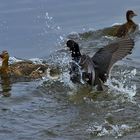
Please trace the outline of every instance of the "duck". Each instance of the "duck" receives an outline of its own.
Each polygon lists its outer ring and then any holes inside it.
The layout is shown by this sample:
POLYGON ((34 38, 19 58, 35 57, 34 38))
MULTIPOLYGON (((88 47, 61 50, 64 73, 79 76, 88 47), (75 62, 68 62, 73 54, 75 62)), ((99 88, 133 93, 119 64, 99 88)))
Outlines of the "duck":
POLYGON ((48 69, 48 65, 46 64, 36 64, 31 61, 27 60, 28 61, 22 61, 16 62, 12 64, 9 64, 9 55, 8 51, 4 50, 0 55, 1 60, 2 62, 2 66, 0 68, 0 76, 3 77, 14 77, 16 80, 16 78, 21 79, 19 78, 28 79, 37 79, 41 78, 46 75, 46 70, 48 69))
POLYGON ((139 28, 137 24, 132 20, 133 18, 134 17, 138 15, 132 10, 128 10, 126 13, 126 23, 125 23, 121 25, 115 25, 111 27, 103 29, 103 30, 102 32, 106 35, 108 35, 120 38, 129 36, 130 34, 135 33, 138 29, 139 28))
POLYGON ((104 84, 107 80, 109 76, 110 71, 114 64, 118 61, 122 59, 126 56, 132 53, 132 49, 134 48, 134 40, 129 38, 122 38, 101 48, 91 57, 85 54, 81 54, 80 51, 78 43, 71 39, 67 41, 66 45, 69 49, 71 53, 72 62, 70 62, 70 68, 69 72, 70 76, 70 80, 74 83, 86 83, 92 87, 96 86, 97 91, 103 91, 103 86, 104 84))

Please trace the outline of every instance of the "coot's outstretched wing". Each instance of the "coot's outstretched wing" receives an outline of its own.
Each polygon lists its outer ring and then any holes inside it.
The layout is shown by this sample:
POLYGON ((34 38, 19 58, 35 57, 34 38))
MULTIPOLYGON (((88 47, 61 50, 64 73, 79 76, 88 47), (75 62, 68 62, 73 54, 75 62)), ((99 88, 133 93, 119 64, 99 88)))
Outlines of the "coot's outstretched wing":
POLYGON ((104 82, 105 82, 109 73, 109 71, 113 64, 119 60, 120 60, 126 56, 126 55, 130 54, 134 46, 134 41, 131 39, 122 39, 114 43, 112 43, 98 50, 92 58, 93 61, 97 67, 97 72, 100 79, 104 82))

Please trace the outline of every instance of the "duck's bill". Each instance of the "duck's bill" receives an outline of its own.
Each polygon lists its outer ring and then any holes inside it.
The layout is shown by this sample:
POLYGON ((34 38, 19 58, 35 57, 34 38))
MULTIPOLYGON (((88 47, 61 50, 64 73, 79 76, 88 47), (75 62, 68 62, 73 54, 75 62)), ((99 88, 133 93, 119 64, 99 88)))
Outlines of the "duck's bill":
POLYGON ((135 14, 134 12, 133 16, 137 16, 136 12, 135 14))
POLYGON ((66 50, 70 51, 70 48, 66 46, 64 46, 64 50, 66 50))

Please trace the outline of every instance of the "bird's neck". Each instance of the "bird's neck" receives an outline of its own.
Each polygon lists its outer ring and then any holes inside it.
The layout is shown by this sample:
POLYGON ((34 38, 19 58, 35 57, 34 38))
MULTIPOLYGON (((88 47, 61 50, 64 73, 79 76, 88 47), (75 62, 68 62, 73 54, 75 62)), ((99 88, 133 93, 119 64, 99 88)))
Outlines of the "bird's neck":
POLYGON ((128 15, 127 18, 126 16, 127 22, 129 22, 133 23, 132 17, 131 19, 128 15))
POLYGON ((6 59, 2 61, 2 65, 1 70, 2 73, 7 73, 8 71, 8 59, 6 59))

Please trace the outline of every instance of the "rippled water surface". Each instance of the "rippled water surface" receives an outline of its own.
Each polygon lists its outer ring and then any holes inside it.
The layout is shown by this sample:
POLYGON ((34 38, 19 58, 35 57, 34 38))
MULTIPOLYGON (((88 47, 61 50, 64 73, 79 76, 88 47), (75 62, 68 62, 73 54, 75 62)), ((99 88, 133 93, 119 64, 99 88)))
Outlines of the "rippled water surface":
POLYGON ((134 19, 136 23, 140 24, 140 0, 120 0, 114 1, 108 0, 104 1, 100 0, 78 0, 74 1, 62 0, 14 0, 10 1, 6 0, 0 0, 0 51, 7 50, 10 54, 10 64, 21 59, 30 59, 37 63, 42 63, 43 60, 51 65, 59 67, 62 72, 56 77, 46 76, 39 80, 31 81, 32 82, 26 81, 10 83, 8 80, 1 79, 0 84, 0 139, 5 140, 90 140, 112 140, 116 139, 127 140, 140 140, 140 53, 140 33, 138 32, 135 37, 136 43, 132 54, 125 59, 116 63, 111 72, 110 77, 105 86, 105 91, 100 93, 90 89, 87 85, 74 85, 69 78, 69 69, 70 55, 65 48, 65 43, 68 38, 74 38, 80 45, 81 52, 83 52, 91 56, 101 47, 113 41, 114 38, 102 35, 98 29, 102 29, 110 26, 116 23, 121 23, 125 22, 125 14, 126 10, 131 9, 135 11, 138 15, 134 19))

